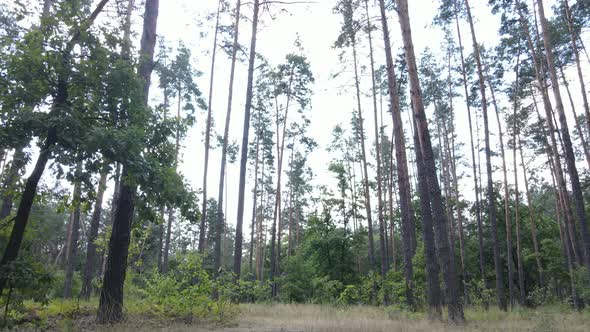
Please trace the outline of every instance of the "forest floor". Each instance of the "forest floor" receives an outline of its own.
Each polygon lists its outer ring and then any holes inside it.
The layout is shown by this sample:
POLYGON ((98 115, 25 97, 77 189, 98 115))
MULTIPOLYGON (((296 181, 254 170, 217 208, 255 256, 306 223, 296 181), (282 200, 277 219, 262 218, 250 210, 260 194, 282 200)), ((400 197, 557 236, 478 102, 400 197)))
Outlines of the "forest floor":
POLYGON ((343 307, 324 305, 298 304, 242 304, 236 317, 227 322, 223 326, 197 323, 189 324, 182 321, 151 320, 139 315, 129 315, 124 323, 113 326, 99 326, 94 323, 94 314, 90 312, 80 315, 66 324, 60 320, 55 320, 43 329, 61 331, 135 332, 140 331, 207 332, 343 332, 361 331, 365 332, 406 331, 590 331, 590 311, 575 312, 566 307, 547 307, 535 309, 516 309, 511 312, 502 312, 496 309, 485 310, 473 308, 466 309, 466 324, 458 325, 435 321, 429 321, 424 313, 411 313, 394 309, 390 307, 353 306, 343 307))
MULTIPOLYGON (((507 313, 492 309, 488 311, 473 309, 467 309, 466 314, 467 323, 461 326, 453 325, 447 323, 430 321, 421 313, 408 313, 389 308, 380 308, 365 306, 340 307, 324 305, 245 304, 240 306, 240 313, 232 327, 218 328, 200 328, 194 325, 179 324, 163 327, 154 327, 154 331, 168 331, 185 332, 194 331, 203 332, 207 331, 214 332, 252 332, 256 331, 267 332, 336 332, 361 331, 365 332, 406 331, 569 331, 590 331, 590 312, 573 312, 567 308, 557 308, 523 309, 507 313)), ((137 331, 138 328, 121 326, 117 331, 124 332, 137 331)))

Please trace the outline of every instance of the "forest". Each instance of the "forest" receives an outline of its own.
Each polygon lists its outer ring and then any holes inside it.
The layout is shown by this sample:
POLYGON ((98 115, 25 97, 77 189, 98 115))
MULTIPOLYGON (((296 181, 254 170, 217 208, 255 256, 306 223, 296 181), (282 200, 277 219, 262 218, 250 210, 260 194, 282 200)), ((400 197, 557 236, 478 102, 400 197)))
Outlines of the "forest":
POLYGON ((589 331, 590 325, 590 137, 589 74, 590 0, 167 0, 0 0, 0 321, 0 330, 39 331, 169 330, 182 331, 451 331, 458 330, 589 331))

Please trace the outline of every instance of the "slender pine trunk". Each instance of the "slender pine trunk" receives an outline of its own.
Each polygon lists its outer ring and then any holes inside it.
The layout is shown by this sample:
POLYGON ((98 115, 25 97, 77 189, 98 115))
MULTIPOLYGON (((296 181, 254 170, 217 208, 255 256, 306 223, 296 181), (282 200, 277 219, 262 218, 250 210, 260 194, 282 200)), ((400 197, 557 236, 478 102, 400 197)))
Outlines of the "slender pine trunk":
POLYGON ((199 227, 199 237, 198 252, 203 253, 205 249, 205 223, 207 216, 207 185, 209 160, 210 144, 212 120, 213 102, 213 92, 215 67, 217 51, 217 43, 219 28, 219 23, 222 0, 219 0, 217 9, 214 36, 211 59, 210 73, 209 88, 208 103, 205 136, 205 146, 204 169, 202 184, 203 189, 202 198, 202 210, 201 221, 199 227))
POLYGON ((469 1, 465 0, 465 4, 472 37, 474 52, 475 55, 479 80, 479 88, 481 96, 484 127, 484 133, 487 179, 488 216, 490 220, 492 237, 494 262, 496 281, 496 293, 499 306, 501 310, 507 310, 506 301, 504 295, 504 288, 499 244, 497 226, 497 221, 495 201, 495 195, 493 185, 493 180, 491 158, 491 149, 488 118, 487 102, 485 88, 484 77, 479 49, 479 45, 477 42, 469 1))
POLYGON ((246 101, 245 106, 243 132, 241 148, 240 170, 238 203, 234 257, 234 271, 236 278, 240 278, 242 251, 242 229, 244 209, 246 175, 248 154, 249 134, 251 112, 253 93, 253 83, 254 69, 256 50, 256 41, 260 4, 260 0, 254 0, 254 5, 252 23, 252 33, 250 47, 246 101))

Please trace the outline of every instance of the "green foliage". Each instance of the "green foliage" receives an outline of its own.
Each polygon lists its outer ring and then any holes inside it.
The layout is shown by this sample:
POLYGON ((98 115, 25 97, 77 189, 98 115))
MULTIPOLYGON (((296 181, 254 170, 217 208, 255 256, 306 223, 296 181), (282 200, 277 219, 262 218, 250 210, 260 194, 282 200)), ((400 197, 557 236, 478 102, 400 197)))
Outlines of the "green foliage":
POLYGON ((212 303, 209 297, 211 290, 211 281, 209 277, 202 267, 202 258, 197 255, 188 255, 180 262, 175 272, 164 275, 155 272, 146 282, 146 300, 151 306, 153 313, 159 316, 178 317, 202 317, 211 309, 212 303))

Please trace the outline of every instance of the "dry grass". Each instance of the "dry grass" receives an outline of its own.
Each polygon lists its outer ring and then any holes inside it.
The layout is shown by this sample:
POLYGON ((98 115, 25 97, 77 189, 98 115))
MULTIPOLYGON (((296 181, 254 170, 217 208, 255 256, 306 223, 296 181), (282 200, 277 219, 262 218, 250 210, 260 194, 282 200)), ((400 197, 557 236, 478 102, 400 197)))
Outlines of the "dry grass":
POLYGON ((384 331, 558 331, 590 331, 590 316, 588 312, 579 313, 559 308, 545 308, 536 310, 528 309, 518 310, 508 313, 497 310, 486 311, 473 309, 466 310, 467 323, 460 326, 443 322, 438 322, 429 321, 424 314, 409 314, 389 308, 381 308, 364 306, 341 307, 317 305, 276 304, 272 305, 254 304, 252 305, 242 305, 238 331, 284 331, 327 332, 338 331, 342 332, 353 331, 379 332, 384 331))
POLYGON ((576 312, 567 307, 548 307, 536 309, 519 309, 509 312, 503 312, 496 309, 485 310, 470 308, 465 311, 467 323, 460 326, 441 321, 429 321, 424 313, 411 313, 397 310, 392 307, 353 306, 343 307, 328 305, 294 304, 241 304, 239 316, 231 324, 232 328, 224 328, 201 322, 186 324, 181 321, 163 320, 156 320, 140 315, 129 313, 125 322, 114 326, 99 326, 94 323, 94 312, 72 320, 62 318, 49 326, 47 330, 72 331, 105 331, 127 332, 150 331, 203 332, 334 332, 345 332, 358 331, 362 332, 421 331, 569 331, 590 331, 590 311, 576 312))

